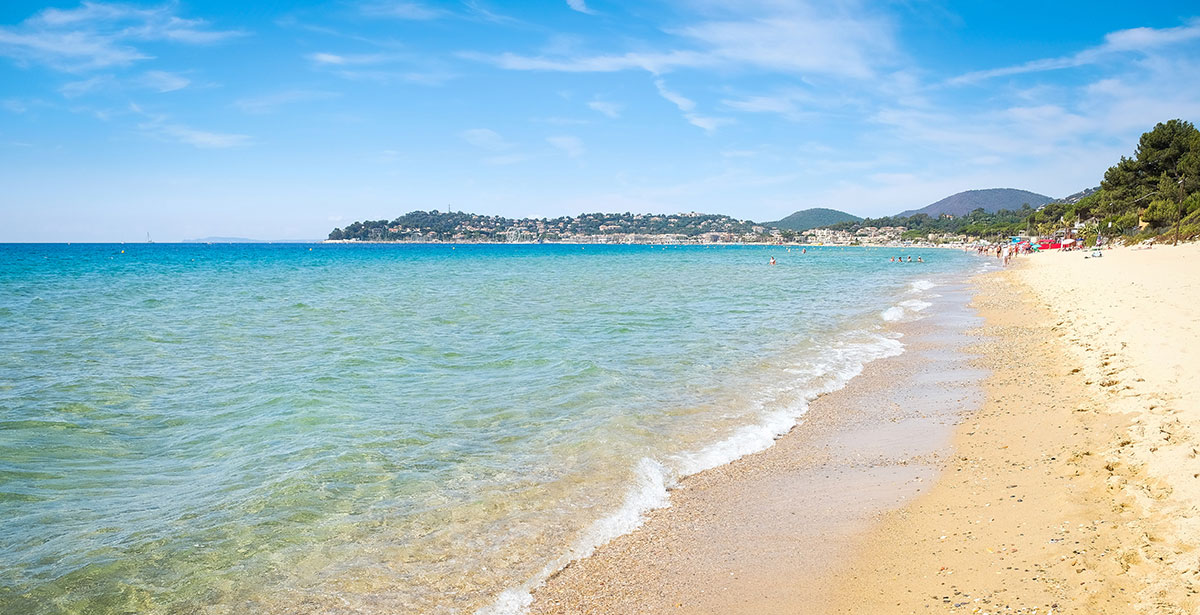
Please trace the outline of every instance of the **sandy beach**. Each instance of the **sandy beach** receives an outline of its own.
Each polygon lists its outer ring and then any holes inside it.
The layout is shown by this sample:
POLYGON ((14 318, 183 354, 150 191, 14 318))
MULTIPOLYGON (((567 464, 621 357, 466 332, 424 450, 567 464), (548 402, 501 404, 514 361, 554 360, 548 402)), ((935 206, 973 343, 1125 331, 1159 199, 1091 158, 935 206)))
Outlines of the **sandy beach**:
POLYGON ((640 530, 604 545, 591 557, 571 565, 536 592, 533 613, 870 613, 951 612, 974 613, 1193 613, 1200 605, 1196 593, 1200 564, 1200 465, 1190 426, 1200 420, 1199 279, 1191 269, 1200 261, 1200 245, 1116 250, 1092 259, 1087 252, 1039 254, 1018 259, 1009 269, 978 277, 968 287, 971 309, 955 326, 933 319, 903 325, 907 353, 873 363, 844 389, 816 400, 804 422, 766 451, 687 479, 672 494, 672 507, 652 513, 640 530))

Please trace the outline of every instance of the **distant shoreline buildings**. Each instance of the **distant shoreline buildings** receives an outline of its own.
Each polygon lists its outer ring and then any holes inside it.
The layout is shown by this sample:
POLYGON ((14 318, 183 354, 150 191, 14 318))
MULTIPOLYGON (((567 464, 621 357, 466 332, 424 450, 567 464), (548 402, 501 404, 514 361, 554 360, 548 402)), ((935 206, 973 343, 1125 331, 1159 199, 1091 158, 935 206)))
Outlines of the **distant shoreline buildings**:
POLYGON ((385 220, 356 222, 331 232, 324 243, 488 243, 645 244, 681 245, 690 244, 730 244, 855 245, 931 245, 935 243, 966 242, 966 236, 927 237, 922 239, 904 238, 905 226, 866 226, 851 230, 820 228, 798 231, 771 227, 722 215, 693 213, 667 214, 588 214, 550 219, 515 219, 458 212, 435 212, 415 211, 390 221, 385 220))

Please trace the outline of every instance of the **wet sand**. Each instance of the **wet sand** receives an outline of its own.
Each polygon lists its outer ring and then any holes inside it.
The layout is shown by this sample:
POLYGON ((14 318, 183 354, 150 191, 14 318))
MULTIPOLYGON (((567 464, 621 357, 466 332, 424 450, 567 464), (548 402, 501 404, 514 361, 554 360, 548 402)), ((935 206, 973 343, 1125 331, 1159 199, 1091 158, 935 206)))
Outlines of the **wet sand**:
MULTIPOLYGON (((981 276, 971 283, 971 313, 936 307, 928 320, 903 325, 906 353, 873 363, 844 389, 815 401, 804 422, 766 451, 689 478, 672 494, 672 507, 652 513, 642 528, 607 545, 561 572, 535 593, 534 613, 1200 613, 1200 448, 1191 435, 1200 415, 1200 245, 1150 251, 1114 250, 1095 260, 1080 252, 1022 257, 1008 270, 981 276)), ((967 301, 961 290, 949 289, 942 301, 967 301)))
POLYGON ((843 389, 815 400, 803 422, 765 451, 684 479, 671 495, 671 507, 652 512, 640 529, 598 548, 594 554, 567 567, 535 592, 531 613, 781 613, 814 612, 831 605, 831 583, 862 534, 882 511, 898 506, 929 487, 944 460, 955 424, 981 403, 979 383, 987 372, 973 365, 967 346, 974 340, 964 332, 980 323, 965 306, 968 288, 941 287, 929 311, 937 316, 898 326, 907 349, 901 356, 874 362, 843 389))
POLYGON ((1200 608, 1197 592, 1200 484, 1200 463, 1191 430, 1200 418, 1200 288, 1200 245, 1148 250, 1115 249, 1096 259, 1078 251, 1023 257, 1011 271, 982 280, 975 302, 988 322, 982 333, 993 337, 983 356, 997 371, 987 383, 985 407, 956 435, 954 458, 932 491, 892 514, 868 534, 850 568, 842 572, 835 612, 1139 613, 1196 613, 1200 608))

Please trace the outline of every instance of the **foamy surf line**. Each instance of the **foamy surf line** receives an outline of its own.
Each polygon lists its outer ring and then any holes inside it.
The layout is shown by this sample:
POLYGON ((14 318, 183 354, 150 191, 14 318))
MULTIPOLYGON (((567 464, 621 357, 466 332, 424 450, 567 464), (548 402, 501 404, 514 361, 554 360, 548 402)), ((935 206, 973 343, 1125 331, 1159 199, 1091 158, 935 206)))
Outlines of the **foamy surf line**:
POLYGON ((642 525, 649 511, 670 507, 670 492, 682 479, 767 449, 780 437, 798 425, 813 400, 844 387, 872 361, 901 355, 905 350, 899 334, 860 331, 844 333, 826 349, 823 362, 798 365, 788 372, 809 377, 799 378, 764 394, 773 400, 788 394, 797 398, 791 406, 765 413, 757 423, 741 427, 725 439, 690 453, 676 455, 665 461, 643 458, 637 464, 634 482, 617 510, 593 523, 578 542, 564 553, 550 561, 534 576, 518 586, 503 591, 492 604, 475 611, 476 615, 522 615, 533 602, 533 592, 552 576, 573 562, 590 556, 599 547, 620 536, 634 532, 642 525), (867 341, 851 340, 866 336, 867 341))
MULTIPOLYGON (((880 313, 880 317, 887 322, 895 322, 912 320, 920 317, 920 313, 932 305, 930 302, 917 298, 912 298, 901 301, 880 313)), ((926 295, 928 291, 938 286, 936 282, 925 279, 919 279, 910 283, 906 295, 926 295)))

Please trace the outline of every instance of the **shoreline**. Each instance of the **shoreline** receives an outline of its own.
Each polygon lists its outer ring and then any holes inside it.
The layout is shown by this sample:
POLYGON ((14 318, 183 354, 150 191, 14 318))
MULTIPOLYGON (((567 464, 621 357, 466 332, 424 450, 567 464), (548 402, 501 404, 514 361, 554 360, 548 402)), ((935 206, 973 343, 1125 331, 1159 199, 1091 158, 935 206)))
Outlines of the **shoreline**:
MULTIPOLYGON (((898 428, 907 420, 924 418, 925 395, 894 404, 873 441, 853 425, 869 417, 863 402, 897 389, 895 369, 914 354, 875 361, 842 389, 816 399, 802 422, 767 450, 687 478, 671 496, 671 507, 651 512, 641 528, 599 547, 592 556, 572 563, 534 591, 531 613, 797 613, 959 612, 964 613, 1191 613, 1199 606, 1200 462, 1188 425, 1200 419, 1198 333, 1200 285, 1184 266, 1200 260, 1200 244, 1142 252, 1131 249, 1105 251, 1103 260, 1073 252, 1022 257, 1010 268, 973 277, 970 304, 982 319, 964 348, 966 367, 989 374, 972 385, 982 397, 975 407, 965 398, 939 416, 946 427, 941 444, 926 431, 898 428), (923 438, 925 449, 915 455, 894 444, 923 438), (882 442, 893 442, 884 455, 861 452, 882 442)), ((909 377, 933 378, 945 368, 926 357, 909 377)))
POLYGON ((965 329, 976 324, 966 307, 965 287, 939 286, 933 311, 943 311, 942 317, 895 324, 888 328, 903 333, 904 353, 873 361, 841 388, 816 398, 800 422, 767 449, 684 478, 670 494, 670 507, 650 511, 640 527, 597 548, 591 556, 572 562, 534 590, 531 613, 726 612, 795 612, 796 605, 828 600, 820 592, 835 572, 835 563, 849 556, 850 538, 868 528, 879 511, 899 505, 930 485, 962 408, 977 402, 972 392, 984 374, 970 366, 965 329), (938 396, 921 396, 935 381, 944 391, 938 396), (940 366, 938 375, 921 369, 930 363, 940 366))
POLYGON ((1006 367, 987 383, 988 403, 955 440, 956 456, 932 492, 888 516, 864 538, 864 546, 844 571, 837 612, 974 612, 1195 613, 1199 607, 1197 545, 1200 540, 1200 468, 1189 427, 1200 417, 1200 357, 1194 345, 1200 340, 1200 283, 1188 268, 1200 261, 1200 245, 1104 251, 1102 258, 1087 258, 1081 253, 1056 253, 1023 259, 982 286, 975 299, 996 339, 989 352, 1006 367), (852 592, 870 577, 870 593, 852 592))

